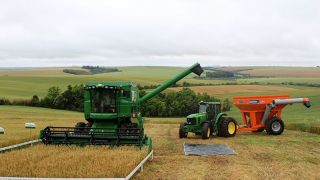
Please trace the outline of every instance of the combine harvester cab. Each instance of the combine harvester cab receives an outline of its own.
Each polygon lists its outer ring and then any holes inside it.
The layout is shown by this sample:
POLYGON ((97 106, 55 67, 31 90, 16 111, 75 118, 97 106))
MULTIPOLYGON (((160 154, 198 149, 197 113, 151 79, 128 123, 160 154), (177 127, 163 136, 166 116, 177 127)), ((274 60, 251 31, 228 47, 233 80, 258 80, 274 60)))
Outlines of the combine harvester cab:
POLYGON ((249 96, 245 97, 237 96, 239 97, 234 97, 233 101, 234 105, 240 109, 244 126, 239 128, 238 127, 238 131, 244 131, 261 132, 265 130, 268 134, 275 135, 281 135, 284 129, 284 124, 281 118, 282 116, 282 110, 286 105, 296 103, 303 103, 308 109, 311 105, 309 98, 291 98, 287 95, 273 95, 271 96, 249 96))
POLYGON ((197 63, 186 69, 147 94, 143 97, 139 97, 139 89, 132 82, 109 82, 87 83, 85 87, 84 101, 84 116, 88 123, 80 122, 73 127, 47 127, 40 131, 40 138, 44 144, 68 144, 91 145, 134 145, 141 146, 146 145, 152 148, 152 143, 151 138, 144 134, 144 122, 141 113, 141 104, 153 97, 191 73, 194 73, 200 76, 203 71, 199 63, 197 63))

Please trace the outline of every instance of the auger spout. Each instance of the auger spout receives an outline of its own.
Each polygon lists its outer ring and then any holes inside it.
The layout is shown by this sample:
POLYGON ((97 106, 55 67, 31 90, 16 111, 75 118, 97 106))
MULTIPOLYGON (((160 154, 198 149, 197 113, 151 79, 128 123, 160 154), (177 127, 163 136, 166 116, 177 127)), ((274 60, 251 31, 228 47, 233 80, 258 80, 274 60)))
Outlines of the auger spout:
POLYGON ((141 103, 148 100, 174 84, 191 73, 193 72, 199 76, 202 74, 203 70, 199 63, 195 63, 195 64, 188 68, 183 71, 175 76, 171 79, 166 81, 155 89, 151 91, 144 96, 138 100, 138 103, 141 103))

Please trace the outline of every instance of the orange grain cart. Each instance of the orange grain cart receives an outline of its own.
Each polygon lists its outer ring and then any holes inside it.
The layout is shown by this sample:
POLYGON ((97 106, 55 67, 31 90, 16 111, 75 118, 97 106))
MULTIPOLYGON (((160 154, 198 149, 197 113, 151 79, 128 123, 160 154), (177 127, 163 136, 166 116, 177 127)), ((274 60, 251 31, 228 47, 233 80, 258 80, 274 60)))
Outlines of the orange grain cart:
POLYGON ((309 98, 291 98, 287 95, 271 95, 269 96, 252 96, 234 97, 233 100, 234 105, 240 109, 242 117, 243 122, 243 126, 238 128, 238 131, 244 131, 261 132, 266 130, 268 134, 279 135, 283 132, 284 128, 284 124, 281 118, 282 110, 286 105, 296 103, 302 103, 308 108, 311 106, 309 98))

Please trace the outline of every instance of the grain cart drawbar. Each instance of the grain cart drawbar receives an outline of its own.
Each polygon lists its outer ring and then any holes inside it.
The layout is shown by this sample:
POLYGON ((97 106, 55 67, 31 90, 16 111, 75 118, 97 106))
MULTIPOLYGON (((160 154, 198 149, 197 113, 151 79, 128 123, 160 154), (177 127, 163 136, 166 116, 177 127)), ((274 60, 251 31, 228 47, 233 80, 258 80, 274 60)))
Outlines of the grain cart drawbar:
POLYGON ((76 144, 85 145, 89 144, 96 145, 135 145, 139 146, 146 145, 150 147, 152 146, 151 138, 144 134, 144 122, 140 112, 141 110, 141 104, 153 97, 183 78, 193 72, 194 73, 200 76, 203 71, 200 64, 196 63, 183 71, 148 93, 144 97, 139 97, 139 90, 132 82, 109 82, 87 83, 85 87, 84 102, 84 116, 88 123, 80 122, 73 127, 51 127, 49 126, 40 131, 40 137, 45 144, 76 144))

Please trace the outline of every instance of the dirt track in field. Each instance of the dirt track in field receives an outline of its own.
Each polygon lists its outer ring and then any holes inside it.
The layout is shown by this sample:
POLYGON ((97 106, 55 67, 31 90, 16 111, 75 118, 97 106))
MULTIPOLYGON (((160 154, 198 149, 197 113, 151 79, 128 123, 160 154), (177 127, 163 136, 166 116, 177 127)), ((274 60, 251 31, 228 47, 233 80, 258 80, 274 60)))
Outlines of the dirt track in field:
POLYGON ((242 133, 233 138, 225 138, 215 137, 208 140, 203 140, 198 137, 192 136, 187 139, 178 139, 178 124, 146 124, 147 135, 151 135, 153 139, 155 155, 153 161, 146 164, 143 173, 139 173, 134 179, 319 179, 320 153, 320 139, 319 135, 287 130, 280 136, 269 136, 264 133, 257 134, 249 133, 242 133), (237 152, 239 155, 225 156, 209 156, 205 157, 193 156, 185 156, 183 150, 183 142, 190 143, 221 144, 226 144, 237 152))

